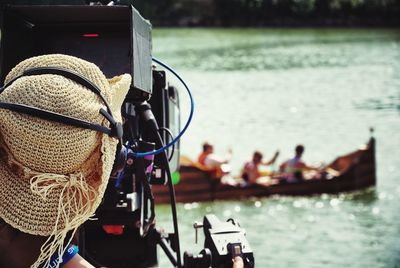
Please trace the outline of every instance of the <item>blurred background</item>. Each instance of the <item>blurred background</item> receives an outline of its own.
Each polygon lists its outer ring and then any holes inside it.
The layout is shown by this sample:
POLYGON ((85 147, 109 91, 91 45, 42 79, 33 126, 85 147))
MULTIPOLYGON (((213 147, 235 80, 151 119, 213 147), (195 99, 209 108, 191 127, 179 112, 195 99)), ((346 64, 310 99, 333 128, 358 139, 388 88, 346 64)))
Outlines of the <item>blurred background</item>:
MULTIPOLYGON (((197 254, 204 246, 200 244, 193 246, 195 235, 192 227, 194 220, 201 221, 204 214, 214 213, 221 219, 236 218, 247 231, 247 237, 253 249, 257 267, 400 267, 400 19, 400 0, 145 0, 131 2, 153 25, 153 55, 177 70, 191 88, 195 101, 195 114, 191 125, 181 141, 181 153, 195 160, 204 141, 214 144, 217 154, 224 154, 230 147, 233 151, 232 163, 234 176, 239 174, 244 162, 250 159, 253 152, 260 149, 268 160, 276 150, 280 150, 278 164, 292 156, 295 144, 305 144, 304 160, 310 164, 331 162, 335 157, 353 151, 369 140, 369 127, 375 128, 377 171, 377 187, 357 192, 307 197, 287 197, 279 196, 207 203, 178 204, 178 213, 182 249, 197 254)), ((166 205, 157 205, 157 223, 168 231, 172 231, 170 207, 166 205)), ((189 111, 189 101, 184 91, 180 91, 182 122, 186 121, 189 111)), ((160 267, 170 267, 169 260, 160 252, 160 267)), ((40 1, 41 4, 56 4, 61 1, 40 1)), ((20 3, 33 1, 14 1, 20 3)))
MULTIPOLYGON (((267 160, 279 149, 278 164, 291 157, 295 144, 302 143, 306 146, 304 158, 307 163, 328 163, 338 156, 353 151, 370 139, 369 127, 374 127, 377 146, 377 186, 363 191, 333 195, 321 195, 310 197, 278 197, 206 203, 179 204, 178 212, 183 250, 198 252, 203 245, 193 246, 194 238, 193 221, 202 219, 203 214, 213 213, 222 219, 236 218, 246 230, 248 239, 254 251, 257 267, 400 267, 400 60, 399 1, 357 0, 241 0, 187 1, 136 1, 135 5, 153 24, 153 54, 175 68, 184 78, 192 89, 196 104, 193 122, 181 141, 181 153, 195 160, 205 140, 213 144, 217 153, 223 155, 231 147, 233 151, 232 165, 236 176, 255 150, 263 152, 267 160)), ((158 206, 158 224, 172 231, 169 206, 158 206)), ((186 120, 189 108, 187 96, 181 91, 182 123, 186 120)), ((169 267, 168 260, 160 254, 160 267, 169 267)))
MULTIPOLYGON (((201 144, 206 140, 214 144, 216 152, 223 155, 230 147, 233 151, 232 164, 236 175, 255 150, 261 150, 268 160, 278 148, 281 153, 276 163, 280 163, 292 156, 295 144, 305 144, 305 162, 312 164, 320 162, 329 163, 337 156, 352 152, 370 138, 369 127, 375 127, 377 170, 377 186, 363 191, 333 195, 321 195, 310 197, 278 197, 207 203, 180 204, 178 212, 183 249, 198 252, 202 245, 196 249, 193 245, 194 238, 193 221, 202 219, 202 214, 213 213, 223 219, 236 218, 246 230, 248 239, 254 251, 257 267, 400 267, 400 150, 400 33, 397 29, 365 28, 231 28, 227 29, 167 28, 154 30, 154 54, 176 68, 192 88, 196 104, 194 120, 181 142, 181 153, 195 159, 201 150, 201 144)), ((171 220, 169 206, 158 206, 158 224, 169 227, 171 220)), ((189 103, 185 94, 181 94, 182 121, 186 121, 189 103)), ((168 260, 162 260, 160 267, 167 267, 168 260)))
POLYGON ((244 26, 248 27, 273 26, 384 26, 399 26, 400 2, 396 0, 165 0, 161 1, 153 0, 136 0, 134 1, 124 1, 133 3, 138 10, 156 26, 217 26, 221 27, 244 26))

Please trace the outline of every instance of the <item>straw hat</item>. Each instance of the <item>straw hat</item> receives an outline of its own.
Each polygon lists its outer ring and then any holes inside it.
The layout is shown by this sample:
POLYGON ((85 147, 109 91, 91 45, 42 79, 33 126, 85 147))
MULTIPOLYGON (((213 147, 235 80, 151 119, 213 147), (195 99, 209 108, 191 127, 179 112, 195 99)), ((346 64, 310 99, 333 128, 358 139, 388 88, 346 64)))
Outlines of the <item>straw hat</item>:
MULTIPOLYGON (((114 161, 118 140, 104 133, 46 120, 5 109, 0 109, 0 217, 11 226, 25 233, 49 237, 43 246, 39 258, 31 267, 38 267, 40 263, 48 262, 57 249, 59 255, 63 253, 65 240, 69 231, 75 232, 78 226, 92 216, 101 202, 114 161)), ((109 123, 99 112, 101 108, 105 109, 105 103, 95 94, 83 86, 63 76, 51 74, 24 76, 16 80, 0 94, 0 102, 8 102, 27 105, 88 121, 108 127, 109 123)), ((73 71, 85 77, 97 86, 110 106, 115 119, 121 123, 120 108, 130 86, 131 76, 127 74, 108 80, 96 65, 75 57, 57 54, 34 57, 25 60, 12 69, 5 79, 5 84, 24 72, 24 70, 35 67, 57 67, 73 71)))

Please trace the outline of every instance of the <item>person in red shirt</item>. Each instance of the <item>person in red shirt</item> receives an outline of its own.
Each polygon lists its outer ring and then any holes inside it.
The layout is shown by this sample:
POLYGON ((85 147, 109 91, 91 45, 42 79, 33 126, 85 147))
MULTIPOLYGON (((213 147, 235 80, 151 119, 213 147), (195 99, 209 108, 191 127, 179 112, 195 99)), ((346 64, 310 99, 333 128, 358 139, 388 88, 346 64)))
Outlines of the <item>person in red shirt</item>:
POLYGON ((203 145, 203 150, 201 154, 200 154, 198 158, 198 162, 202 165, 207 168, 215 168, 219 167, 223 164, 228 164, 231 159, 232 155, 232 151, 230 150, 229 150, 227 155, 223 157, 220 156, 214 153, 214 146, 207 142, 206 141, 203 145))
POLYGON ((201 154, 200 154, 198 158, 198 162, 202 167, 215 173, 213 176, 216 177, 221 177, 224 175, 228 174, 231 170, 231 166, 229 164, 229 160, 230 162, 232 156, 232 152, 233 151, 229 150, 227 155, 223 157, 218 155, 214 153, 214 146, 207 142, 206 141, 203 145, 203 150, 201 154))

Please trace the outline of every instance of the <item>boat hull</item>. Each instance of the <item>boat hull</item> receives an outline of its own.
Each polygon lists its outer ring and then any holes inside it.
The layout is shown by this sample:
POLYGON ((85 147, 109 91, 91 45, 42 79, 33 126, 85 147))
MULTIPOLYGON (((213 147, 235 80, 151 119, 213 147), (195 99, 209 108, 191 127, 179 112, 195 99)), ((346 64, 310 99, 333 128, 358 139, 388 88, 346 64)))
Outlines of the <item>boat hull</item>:
MULTIPOLYGON (((261 197, 273 195, 312 195, 326 193, 337 193, 363 189, 372 186, 376 184, 375 142, 372 137, 364 149, 360 149, 345 156, 339 157, 327 167, 342 171, 338 175, 323 179, 319 178, 311 179, 295 183, 259 184, 249 185, 244 187, 221 184, 218 178, 213 178, 210 172, 202 170, 195 166, 186 165, 180 167, 181 179, 178 185, 175 185, 176 201, 185 203, 192 202, 198 202, 218 200, 241 199, 246 199, 250 197, 261 197)), ((156 203, 169 203, 170 200, 167 186, 158 186, 153 186, 153 191, 156 203)))

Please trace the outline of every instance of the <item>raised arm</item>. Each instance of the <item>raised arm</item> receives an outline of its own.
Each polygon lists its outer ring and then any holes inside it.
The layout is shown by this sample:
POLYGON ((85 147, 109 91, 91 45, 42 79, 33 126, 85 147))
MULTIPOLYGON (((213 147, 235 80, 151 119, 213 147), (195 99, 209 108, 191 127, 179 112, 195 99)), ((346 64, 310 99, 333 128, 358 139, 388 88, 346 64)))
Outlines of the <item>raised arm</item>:
POLYGON ((277 150, 274 155, 269 161, 262 163, 264 165, 269 165, 274 164, 276 160, 279 155, 280 151, 279 153, 279 150, 277 150))

